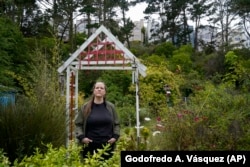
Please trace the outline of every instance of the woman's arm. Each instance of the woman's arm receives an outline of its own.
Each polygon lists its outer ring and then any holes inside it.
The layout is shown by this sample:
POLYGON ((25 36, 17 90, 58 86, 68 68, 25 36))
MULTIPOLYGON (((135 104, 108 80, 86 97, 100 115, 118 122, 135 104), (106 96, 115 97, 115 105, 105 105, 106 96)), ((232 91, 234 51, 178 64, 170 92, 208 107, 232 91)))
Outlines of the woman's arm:
POLYGON ((75 120, 74 122, 75 124, 75 135, 77 139, 81 142, 84 137, 85 139, 85 121, 83 111, 85 110, 82 110, 86 107, 85 106, 84 104, 78 112, 75 120))

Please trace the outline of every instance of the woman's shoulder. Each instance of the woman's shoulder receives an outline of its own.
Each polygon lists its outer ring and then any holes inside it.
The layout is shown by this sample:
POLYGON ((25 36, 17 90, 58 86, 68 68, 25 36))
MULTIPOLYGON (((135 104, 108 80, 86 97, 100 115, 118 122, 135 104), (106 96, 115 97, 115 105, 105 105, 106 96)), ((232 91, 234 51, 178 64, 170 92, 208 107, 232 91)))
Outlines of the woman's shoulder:
POLYGON ((88 103, 89 102, 86 102, 82 104, 81 107, 85 107, 88 103))
POLYGON ((109 106, 114 107, 114 103, 113 103, 109 101, 105 101, 106 105, 109 106))
POLYGON ((83 110, 85 107, 86 109, 86 105, 87 106, 89 102, 86 102, 82 104, 80 108, 83 110))

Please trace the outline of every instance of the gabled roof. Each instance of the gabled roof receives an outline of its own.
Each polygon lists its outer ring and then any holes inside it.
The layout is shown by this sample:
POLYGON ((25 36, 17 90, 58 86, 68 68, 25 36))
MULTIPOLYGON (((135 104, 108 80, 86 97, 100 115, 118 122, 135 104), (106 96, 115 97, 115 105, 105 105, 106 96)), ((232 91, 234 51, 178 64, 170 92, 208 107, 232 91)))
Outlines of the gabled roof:
MULTIPOLYGON (((146 66, 140 63, 139 59, 131 52, 109 31, 102 25, 79 47, 58 69, 58 72, 61 73, 69 66, 73 64, 74 64, 74 62, 78 61, 78 57, 83 53, 85 49, 89 47, 94 40, 102 33, 103 33, 107 36, 106 37, 104 41, 108 41, 113 43, 115 44, 115 48, 123 52, 122 56, 124 56, 124 60, 126 60, 126 63, 131 63, 131 65, 134 64, 136 65, 140 74, 145 77, 146 75, 146 66)), ((102 45, 98 45, 100 46, 95 47, 94 50, 98 50, 97 51, 102 48, 102 45)), ((88 58, 92 56, 93 55, 88 55, 88 58)), ((87 57, 84 58, 87 59, 87 57)))

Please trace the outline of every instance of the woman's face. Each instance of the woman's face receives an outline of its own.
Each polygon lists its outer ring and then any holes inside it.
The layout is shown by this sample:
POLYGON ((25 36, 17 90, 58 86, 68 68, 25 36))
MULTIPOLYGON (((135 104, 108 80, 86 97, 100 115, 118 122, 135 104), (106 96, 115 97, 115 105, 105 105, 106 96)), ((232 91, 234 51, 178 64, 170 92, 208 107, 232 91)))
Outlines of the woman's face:
POLYGON ((97 82, 95 85, 93 93, 94 93, 95 97, 104 97, 106 93, 106 91, 105 84, 102 82, 97 82))

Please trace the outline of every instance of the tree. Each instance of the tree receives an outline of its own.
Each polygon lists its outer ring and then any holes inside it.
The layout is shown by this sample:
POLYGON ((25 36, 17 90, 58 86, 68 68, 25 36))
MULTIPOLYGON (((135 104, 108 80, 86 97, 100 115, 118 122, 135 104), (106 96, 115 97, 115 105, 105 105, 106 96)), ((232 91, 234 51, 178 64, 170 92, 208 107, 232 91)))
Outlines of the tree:
POLYGON ((0 48, 0 79, 1 77, 0 85, 13 86, 18 87, 19 85, 15 82, 14 78, 11 78, 8 74, 10 73, 14 73, 19 75, 24 76, 29 72, 29 63, 33 62, 27 51, 27 47, 25 43, 24 39, 16 24, 13 23, 10 19, 6 18, 0 18, 0 43, 1 41, 0 48))
POLYGON ((249 28, 250 22, 250 1, 248 0, 232 0, 235 12, 238 13, 239 16, 242 21, 242 23, 246 32, 250 38, 250 32, 249 28))
POLYGON ((174 52, 176 49, 176 47, 170 42, 164 42, 166 43, 162 43, 157 46, 156 46, 155 50, 155 54, 160 55, 158 56, 162 56, 162 55, 167 58, 171 58, 172 57, 174 52))
POLYGON ((146 14, 159 14, 161 24, 157 30, 156 29, 156 34, 157 34, 161 42, 166 41, 166 40, 170 41, 176 46, 180 46, 183 44, 187 44, 191 43, 190 34, 192 31, 189 26, 187 21, 187 17, 189 14, 187 8, 188 10, 189 1, 185 0, 184 1, 172 0, 163 1, 159 0, 155 1, 156 0, 148 0, 150 1, 145 1, 149 4, 148 5, 144 12, 146 14))
POLYGON ((158 27, 156 28, 151 30, 152 34, 152 37, 159 39, 160 42, 165 41, 164 33, 165 35, 167 31, 168 32, 166 28, 163 28, 164 25, 166 25, 166 22, 163 21, 166 19, 165 9, 161 7, 164 6, 168 6, 167 1, 163 2, 161 1, 157 1, 151 0, 149 1, 144 1, 149 4, 148 5, 143 13, 149 16, 146 16, 146 19, 153 22, 155 27, 158 27), (161 25, 158 23, 154 23, 154 20, 151 20, 150 14, 158 14, 160 16, 160 20, 162 23, 162 25, 161 25))
POLYGON ((135 26, 134 23, 129 19, 131 18, 126 18, 125 12, 128 11, 128 7, 131 5, 126 1, 128 0, 121 0, 120 5, 120 6, 122 13, 122 18, 123 26, 121 28, 121 33, 120 38, 121 36, 120 40, 123 41, 121 42, 126 41, 128 48, 130 48, 130 41, 129 39, 132 35, 132 31, 135 26), (121 39, 124 38, 124 40, 121 39))
POLYGON ((229 49, 229 47, 230 43, 229 38, 234 27, 233 27, 235 23, 234 23, 236 19, 237 21, 237 15, 234 13, 233 12, 232 1, 230 0, 214 0, 214 4, 213 8, 214 14, 216 16, 212 16, 211 20, 208 21, 211 22, 217 27, 219 31, 217 36, 218 36, 220 42, 218 44, 222 51, 225 52, 229 49))
POLYGON ((94 6, 93 5, 93 1, 91 0, 83 0, 80 4, 80 8, 82 8, 78 11, 82 14, 86 14, 86 18, 87 22, 86 29, 88 30, 87 34, 88 38, 91 34, 91 29, 95 28, 99 28, 98 27, 99 24, 95 22, 93 22, 92 18, 97 10, 98 9, 94 6))
POLYGON ((168 105, 166 97, 166 93, 164 89, 164 85, 169 85, 171 89, 171 96, 169 97, 169 101, 170 101, 172 105, 174 105, 180 102, 180 95, 179 86, 182 82, 182 80, 180 76, 175 74, 168 69, 168 64, 164 57, 160 57, 155 55, 152 55, 146 59, 147 63, 146 62, 147 68, 147 77, 140 79, 140 89, 139 93, 140 99, 140 105, 144 107, 144 108, 148 108, 149 112, 158 116, 164 111, 166 111, 168 105))
POLYGON ((246 72, 242 65, 242 64, 239 58, 234 52, 235 51, 229 51, 225 56, 225 60, 226 72, 223 79, 224 81, 235 85, 235 88, 238 89, 242 86, 245 79, 245 74, 246 72))
POLYGON ((59 41, 62 41, 64 37, 64 36, 68 36, 68 40, 66 39, 70 44, 71 48, 70 47, 70 52, 73 52, 76 47, 75 45, 74 47, 74 29, 73 18, 74 20, 73 14, 79 6, 79 4, 80 0, 54 0, 53 5, 53 7, 51 12, 53 20, 53 24, 55 29, 55 32, 60 34, 61 40, 59 41))
POLYGON ((213 14, 212 13, 210 9, 212 7, 212 3, 210 2, 209 4, 208 0, 192 0, 190 3, 191 6, 187 9, 189 10, 191 15, 191 19, 194 21, 194 25, 195 29, 194 30, 194 49, 197 50, 198 48, 198 33, 201 26, 201 21, 205 16, 213 14))
MULTIPOLYGON (((36 51, 35 54, 36 59, 34 63, 30 63, 30 68, 32 68, 32 72, 26 71, 26 75, 25 78, 32 78, 32 81, 26 80, 28 82, 23 82, 23 88, 27 85, 33 85, 28 88, 25 93, 19 94, 19 96, 14 107, 9 106, 5 108, 1 108, 0 117, 1 117, 0 126, 1 135, 0 138, 0 148, 3 148, 7 153, 12 163, 15 160, 19 161, 27 155, 33 155, 37 148, 41 149, 41 152, 46 152, 45 144, 53 144, 53 147, 59 147, 65 144, 66 132, 66 126, 64 108, 65 110, 65 102, 64 98, 60 93, 58 78, 57 67, 53 64, 47 63, 46 56, 42 56, 40 51, 36 51)), ((54 53, 54 57, 58 54, 54 53)))
POLYGON ((17 24, 25 37, 40 36, 42 35, 40 34, 47 35, 48 35, 49 19, 46 15, 44 15, 41 9, 37 3, 36 4, 36 0, 19 0, 17 1, 1 1, 0 4, 0 15, 8 18, 17 24))
POLYGON ((191 45, 182 45, 179 49, 174 51, 173 54, 173 55, 170 60, 171 67, 172 71, 179 71, 177 72, 183 71, 181 72, 189 73, 191 71, 192 67, 191 55, 193 54, 193 49, 191 45))

